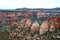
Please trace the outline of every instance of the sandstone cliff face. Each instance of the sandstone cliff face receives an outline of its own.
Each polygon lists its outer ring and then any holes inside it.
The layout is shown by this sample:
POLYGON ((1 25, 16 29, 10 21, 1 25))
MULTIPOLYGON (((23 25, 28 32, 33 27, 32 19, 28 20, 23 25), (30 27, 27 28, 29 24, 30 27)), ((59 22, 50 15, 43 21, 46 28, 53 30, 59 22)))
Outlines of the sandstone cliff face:
POLYGON ((49 27, 49 22, 47 21, 45 21, 41 24, 39 32, 40 34, 44 34, 48 31, 49 27))
POLYGON ((26 30, 30 29, 32 24, 32 20, 31 19, 27 19, 25 25, 26 30))
POLYGON ((18 28, 22 29, 20 28, 22 28, 23 30, 27 19, 25 18, 23 19, 19 22, 18 21, 19 25, 18 28))
POLYGON ((35 20, 33 23, 31 19, 23 18, 25 19, 23 19, 20 21, 14 23, 12 23, 16 25, 18 24, 18 26, 14 27, 16 26, 13 25, 13 28, 8 28, 7 31, 9 34, 10 39, 15 40, 16 39, 17 40, 23 40, 21 39, 28 40, 33 40, 31 39, 36 40, 40 39, 39 40, 41 39, 42 40, 47 39, 45 40, 50 40, 51 37, 51 40, 53 36, 55 37, 57 36, 54 36, 57 32, 55 34, 55 29, 56 31, 55 26, 57 26, 56 22, 50 21, 52 20, 46 21, 46 20, 41 23, 41 26, 38 22, 38 21, 35 20), (49 29, 50 32, 48 32, 49 29), (46 33, 46 34, 45 35, 45 33, 46 33), (43 34, 44 34, 44 35, 43 36, 43 34), (20 39, 18 39, 18 38, 19 38, 20 39), (43 39, 43 38, 44 38, 45 39, 43 39), (17 24, 16 24, 16 23, 17 23, 17 24))
POLYGON ((55 24, 56 28, 60 28, 60 22, 55 22, 55 24))
POLYGON ((32 25, 30 31, 32 33, 39 31, 39 26, 40 26, 38 22, 36 20, 32 25))
POLYGON ((32 22, 32 20, 30 19, 25 18, 20 21, 18 22, 13 22, 12 25, 13 26, 15 27, 16 26, 21 29, 28 30, 29 30, 33 33, 37 31, 39 31, 40 34, 44 34, 49 30, 51 32, 55 31, 55 28, 59 28, 60 26, 59 20, 55 19, 57 20, 53 21, 55 18, 53 19, 48 20, 50 21, 44 21, 40 26, 38 22, 39 21, 32 22), (51 24, 50 22, 51 20, 51 24))
POLYGON ((49 30, 51 32, 55 31, 56 26, 55 25, 53 22, 51 22, 49 30))
POLYGON ((12 28, 13 27, 15 27, 19 24, 16 22, 15 22, 11 23, 12 28))
POLYGON ((48 19, 50 20, 48 21, 52 21, 56 28, 60 28, 60 17, 52 17, 48 19))

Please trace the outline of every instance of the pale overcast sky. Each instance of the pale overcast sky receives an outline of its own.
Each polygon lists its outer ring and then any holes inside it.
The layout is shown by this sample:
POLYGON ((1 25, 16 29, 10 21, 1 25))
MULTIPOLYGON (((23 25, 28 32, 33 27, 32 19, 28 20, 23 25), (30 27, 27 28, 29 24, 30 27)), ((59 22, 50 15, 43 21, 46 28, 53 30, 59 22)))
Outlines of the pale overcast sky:
POLYGON ((0 9, 9 9, 22 8, 24 7, 29 8, 49 8, 60 7, 60 0, 0 0, 0 9))

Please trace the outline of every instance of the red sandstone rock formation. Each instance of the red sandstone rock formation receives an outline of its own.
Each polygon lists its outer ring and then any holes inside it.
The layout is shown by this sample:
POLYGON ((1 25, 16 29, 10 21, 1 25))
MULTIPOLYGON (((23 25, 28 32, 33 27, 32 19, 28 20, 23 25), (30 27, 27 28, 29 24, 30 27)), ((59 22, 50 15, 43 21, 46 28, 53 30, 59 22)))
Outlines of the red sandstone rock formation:
POLYGON ((30 31, 32 33, 39 31, 39 26, 40 26, 38 22, 36 20, 32 25, 30 31))
POLYGON ((51 32, 55 31, 55 26, 53 22, 51 22, 49 30, 51 32))
POLYGON ((45 21, 41 24, 39 32, 41 35, 46 33, 49 29, 49 22, 47 21, 45 21))

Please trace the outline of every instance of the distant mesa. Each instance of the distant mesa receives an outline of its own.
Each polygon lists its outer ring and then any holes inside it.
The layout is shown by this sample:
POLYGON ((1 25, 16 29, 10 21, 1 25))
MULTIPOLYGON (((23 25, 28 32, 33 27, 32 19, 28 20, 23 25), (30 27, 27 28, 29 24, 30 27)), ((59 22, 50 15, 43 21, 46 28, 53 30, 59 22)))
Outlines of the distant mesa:
POLYGON ((60 7, 53 8, 47 9, 49 8, 29 8, 23 7, 25 8, 18 8, 15 10, 60 10, 60 7))

